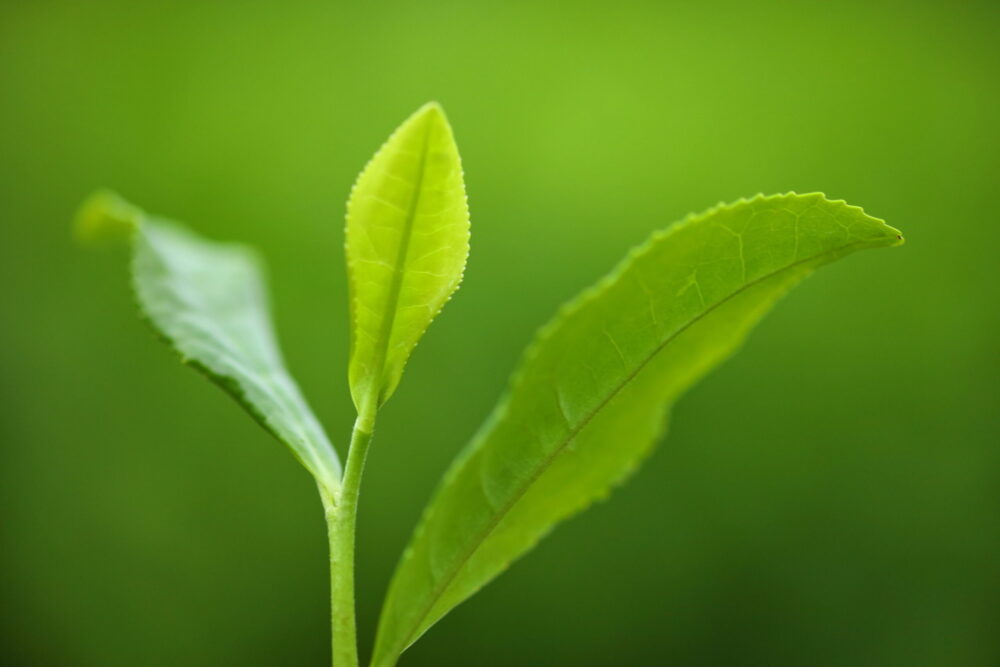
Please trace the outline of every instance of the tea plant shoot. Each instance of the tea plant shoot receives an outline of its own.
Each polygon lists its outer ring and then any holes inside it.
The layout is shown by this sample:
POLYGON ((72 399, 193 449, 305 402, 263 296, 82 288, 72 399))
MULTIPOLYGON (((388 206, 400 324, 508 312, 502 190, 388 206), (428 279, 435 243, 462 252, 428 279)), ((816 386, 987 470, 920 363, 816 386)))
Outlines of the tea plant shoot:
MULTIPOLYGON (((537 334, 493 412, 444 474, 397 565, 382 610, 371 654, 371 667, 392 667, 423 633, 533 547, 557 523, 582 510, 629 476, 661 437, 668 412, 685 390, 733 353, 778 299, 819 267, 862 249, 902 244, 900 232, 854 206, 816 194, 790 193, 744 199, 707 210, 652 234, 597 283, 566 304, 537 334)), ((179 357, 228 392, 265 430, 284 443, 315 480, 327 521, 330 553, 333 666, 359 667, 355 614, 354 559, 357 509, 366 457, 373 440, 380 409, 398 387, 414 348, 461 282, 469 251, 470 223, 461 161, 452 130, 440 106, 430 102, 404 121, 363 169, 348 199, 345 235, 351 345, 346 374, 357 417, 350 434, 334 446, 283 361, 269 313, 261 258, 251 247, 206 240, 177 223, 152 215, 107 190, 93 194, 83 205, 75 221, 80 238, 127 237, 131 248, 131 284, 142 315, 179 357)))

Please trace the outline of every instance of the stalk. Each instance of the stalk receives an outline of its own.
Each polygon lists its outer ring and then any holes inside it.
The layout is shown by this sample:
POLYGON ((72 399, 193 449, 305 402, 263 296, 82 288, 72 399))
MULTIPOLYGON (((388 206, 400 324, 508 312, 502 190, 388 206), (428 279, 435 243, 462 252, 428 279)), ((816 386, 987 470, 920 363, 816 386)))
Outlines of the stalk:
POLYGON ((341 488, 335 499, 321 491, 327 520, 330 552, 332 631, 332 654, 334 667, 358 667, 354 579, 355 529, 360 483, 374 424, 374 415, 359 415, 355 422, 341 488))

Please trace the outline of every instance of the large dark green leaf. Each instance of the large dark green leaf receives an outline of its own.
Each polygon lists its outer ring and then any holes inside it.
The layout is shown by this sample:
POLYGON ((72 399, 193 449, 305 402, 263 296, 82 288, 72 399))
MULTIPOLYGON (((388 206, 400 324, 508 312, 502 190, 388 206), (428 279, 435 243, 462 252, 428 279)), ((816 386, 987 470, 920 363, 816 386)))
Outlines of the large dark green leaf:
POLYGON ((382 667, 394 664, 401 652, 446 613, 497 575, 514 559, 526 552, 557 522, 586 507, 632 471, 655 443, 670 405, 688 387, 734 351, 752 327, 785 292, 822 265, 860 249, 895 245, 902 241, 898 231, 840 201, 829 201, 819 194, 788 194, 741 201, 691 218, 657 234, 631 253, 612 273, 564 308, 541 332, 514 377, 509 391, 481 430, 450 468, 420 521, 393 578, 380 621, 373 664, 382 667))

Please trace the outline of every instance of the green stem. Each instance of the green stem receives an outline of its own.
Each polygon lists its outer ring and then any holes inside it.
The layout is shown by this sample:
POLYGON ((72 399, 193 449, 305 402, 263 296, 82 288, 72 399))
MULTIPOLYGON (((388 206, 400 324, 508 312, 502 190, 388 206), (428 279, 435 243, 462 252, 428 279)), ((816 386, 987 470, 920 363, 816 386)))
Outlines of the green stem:
POLYGON ((322 494, 326 513, 330 551, 333 667, 358 667, 355 609, 354 580, 355 528, 360 483, 374 424, 374 415, 359 415, 355 422, 341 488, 336 498, 330 499, 327 493, 322 494))

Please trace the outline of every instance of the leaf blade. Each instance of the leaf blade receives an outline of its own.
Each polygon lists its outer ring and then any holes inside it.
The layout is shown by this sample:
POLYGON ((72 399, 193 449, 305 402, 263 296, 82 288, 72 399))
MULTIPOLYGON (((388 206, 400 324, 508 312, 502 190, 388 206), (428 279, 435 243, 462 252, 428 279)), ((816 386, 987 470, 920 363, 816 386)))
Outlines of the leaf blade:
POLYGON ((430 102, 412 115, 390 136, 361 173, 349 197, 346 230, 346 249, 350 295, 352 342, 348 374, 352 397, 360 414, 370 414, 387 400, 398 386, 406 361, 425 330, 457 288, 461 280, 468 252, 469 218, 460 158, 449 124, 440 106, 430 102))
POLYGON ((182 362, 195 368, 232 396, 260 425, 286 445, 332 498, 340 483, 340 463, 328 437, 284 365, 270 320, 262 263, 253 249, 236 244, 208 241, 174 223, 150 216, 110 192, 95 193, 84 205, 76 223, 81 236, 92 239, 107 234, 118 236, 128 233, 132 240, 132 285, 141 313, 157 334, 181 357, 182 362))
POLYGON ((401 652, 448 611, 498 574, 509 562, 531 548, 557 522, 582 509, 628 475, 652 448, 670 404, 683 390, 734 351, 750 329, 780 296, 819 266, 861 248, 894 245, 902 240, 897 231, 853 207, 818 196, 789 194, 743 201, 696 216, 653 236, 646 245, 632 252, 611 274, 570 304, 540 333, 512 381, 510 390, 482 429, 450 468, 416 529, 393 578, 380 621, 373 665, 393 665, 401 652))

